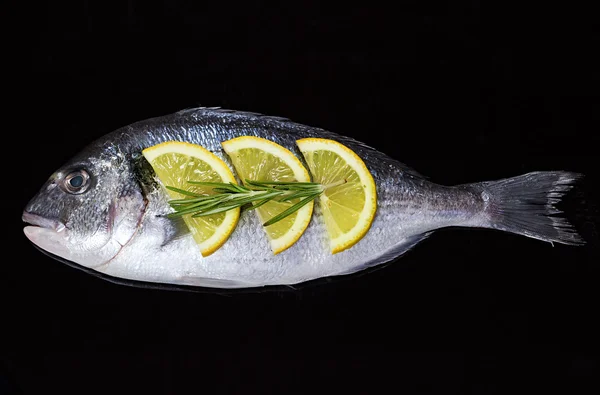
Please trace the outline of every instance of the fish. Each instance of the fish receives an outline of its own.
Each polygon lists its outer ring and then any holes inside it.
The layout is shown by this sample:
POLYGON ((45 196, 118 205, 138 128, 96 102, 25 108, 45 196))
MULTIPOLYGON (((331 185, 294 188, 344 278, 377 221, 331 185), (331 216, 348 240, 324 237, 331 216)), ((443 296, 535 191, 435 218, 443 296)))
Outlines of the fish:
POLYGON ((356 273, 394 261, 439 229, 451 227, 484 228, 517 234, 547 242, 576 246, 586 243, 556 206, 583 175, 567 171, 538 171, 498 180, 447 186, 436 183, 399 161, 355 139, 322 129, 297 123, 285 118, 218 108, 198 107, 139 121, 113 131, 93 141, 52 174, 36 195, 26 205, 22 215, 25 236, 37 247, 55 258, 83 268, 102 277, 157 285, 227 289, 255 289, 272 286, 289 286, 356 273), (303 160, 295 142, 299 139, 313 137, 335 140, 353 150, 364 162, 374 178, 377 191, 377 210, 370 228, 364 237, 352 247, 335 255, 330 252, 324 221, 318 206, 305 233, 293 246, 277 255, 272 253, 258 217, 251 211, 243 211, 237 226, 226 243, 212 255, 204 257, 181 219, 169 218, 168 195, 141 152, 146 148, 169 140, 199 144, 219 157, 233 170, 231 162, 221 147, 221 142, 240 136, 255 136, 268 139, 287 148, 303 160))

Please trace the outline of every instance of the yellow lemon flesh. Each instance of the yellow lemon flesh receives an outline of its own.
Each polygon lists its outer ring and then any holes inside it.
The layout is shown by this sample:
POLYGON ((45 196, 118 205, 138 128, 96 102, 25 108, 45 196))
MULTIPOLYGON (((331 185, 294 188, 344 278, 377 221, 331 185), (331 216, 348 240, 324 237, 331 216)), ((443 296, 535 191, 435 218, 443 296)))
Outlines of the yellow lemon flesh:
MULTIPOLYGON (((297 157, 289 150, 271 141, 261 138, 250 136, 243 136, 226 141, 221 144, 230 158, 238 175, 241 180, 291 182, 310 182, 310 175, 297 157)), ((292 214, 279 221, 264 228, 274 254, 278 254, 293 245, 303 234, 311 219, 313 208, 313 202, 310 202, 292 214)), ((256 209, 262 224, 299 201, 301 199, 294 199, 286 202, 280 202, 272 200, 256 209)))
POLYGON ((319 206, 323 214, 330 242, 331 253, 337 253, 349 248, 355 244, 367 233, 375 216, 377 205, 376 187, 372 176, 364 163, 359 156, 347 147, 333 140, 316 138, 307 138, 296 141, 298 146, 304 157, 315 182, 323 185, 326 189, 319 198, 319 206))
MULTIPOLYGON (((190 184, 186 181, 236 183, 235 177, 225 162, 212 153, 201 146, 184 142, 170 141, 153 146, 143 150, 142 153, 151 165, 161 183, 165 186, 170 186, 201 194, 210 195, 214 194, 211 187, 201 186, 190 184)), ((223 245, 235 228, 239 218, 240 209, 236 208, 228 211, 201 217, 192 217, 190 213, 182 217, 199 246, 203 256, 207 256, 213 253, 223 245)), ((166 190, 171 199, 183 199, 187 196, 170 190, 166 190)))

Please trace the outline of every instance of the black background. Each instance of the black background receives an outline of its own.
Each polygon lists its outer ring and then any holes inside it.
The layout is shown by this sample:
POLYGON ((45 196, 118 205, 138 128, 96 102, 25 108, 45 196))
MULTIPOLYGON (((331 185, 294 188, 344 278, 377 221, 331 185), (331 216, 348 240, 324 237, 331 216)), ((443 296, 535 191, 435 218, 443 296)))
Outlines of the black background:
POLYGON ((481 1, 428 2, 424 1, 327 5, 321 2, 219 2, 187 1, 145 2, 64 1, 7 3, 3 53, 5 99, 4 145, 16 159, 4 162, 5 255, 0 266, 1 309, 0 393, 243 393, 469 393, 484 394, 558 391, 572 394, 599 393, 598 312, 600 274, 598 246, 598 131, 600 124, 599 26, 591 9, 569 2, 559 5, 481 1), (518 236, 483 230, 443 230, 397 261, 371 273, 290 290, 228 294, 178 292, 142 289, 113 284, 69 267, 42 254, 22 236, 21 210, 50 174, 90 141, 125 124, 199 105, 214 106, 281 116, 356 138, 404 162, 440 184, 454 184, 501 178, 536 170, 564 169, 586 173, 586 181, 571 195, 566 208, 589 243, 583 247, 555 246, 518 236))

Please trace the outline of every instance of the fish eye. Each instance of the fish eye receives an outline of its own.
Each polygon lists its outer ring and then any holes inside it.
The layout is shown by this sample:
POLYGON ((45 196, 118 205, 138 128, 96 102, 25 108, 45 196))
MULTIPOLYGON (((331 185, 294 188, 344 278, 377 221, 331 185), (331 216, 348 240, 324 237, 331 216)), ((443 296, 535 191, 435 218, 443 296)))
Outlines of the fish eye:
POLYGON ((67 192, 74 194, 78 194, 82 193, 86 191, 89 183, 89 174, 85 170, 81 169, 82 170, 77 170, 70 173, 65 177, 63 182, 64 188, 67 192))

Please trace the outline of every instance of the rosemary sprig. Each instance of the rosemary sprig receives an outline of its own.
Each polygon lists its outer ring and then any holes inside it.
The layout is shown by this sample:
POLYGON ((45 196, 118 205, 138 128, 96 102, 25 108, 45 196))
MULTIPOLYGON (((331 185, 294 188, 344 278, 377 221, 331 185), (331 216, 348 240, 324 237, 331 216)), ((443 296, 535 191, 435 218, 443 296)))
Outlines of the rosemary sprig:
POLYGON ((188 181, 189 184, 211 187, 215 194, 211 195, 201 194, 169 186, 168 189, 186 196, 187 198, 170 200, 169 203, 175 211, 167 216, 173 218, 192 213, 192 217, 206 216, 222 212, 249 204, 253 205, 248 209, 255 209, 272 200, 283 202, 295 199, 302 199, 287 209, 265 222, 262 226, 269 226, 292 214, 322 194, 325 189, 345 183, 346 179, 326 186, 317 183, 307 182, 279 182, 250 180, 246 179, 244 186, 231 183, 223 183, 188 181))

